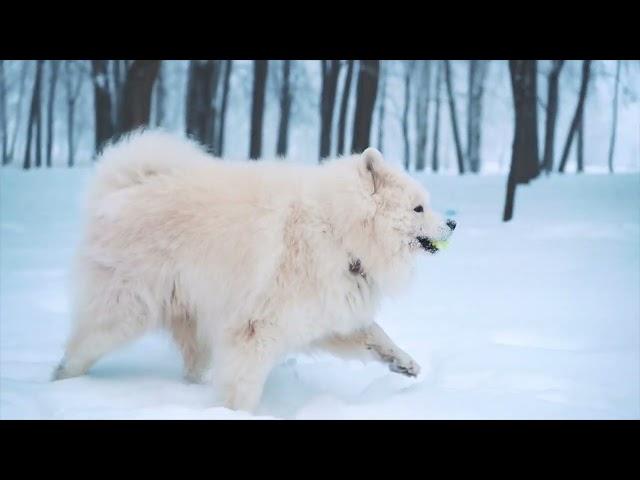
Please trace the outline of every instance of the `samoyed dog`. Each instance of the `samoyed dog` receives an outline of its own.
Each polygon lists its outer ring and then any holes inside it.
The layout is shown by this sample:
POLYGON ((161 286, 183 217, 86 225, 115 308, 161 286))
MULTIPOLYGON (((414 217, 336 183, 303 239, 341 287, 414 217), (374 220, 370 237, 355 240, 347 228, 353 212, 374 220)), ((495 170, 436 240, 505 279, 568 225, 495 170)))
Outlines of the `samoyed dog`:
POLYGON ((54 380, 82 375, 102 356, 154 328, 168 328, 182 351, 187 379, 199 382, 207 372, 226 407, 252 411, 258 406, 268 372, 287 354, 321 349, 343 357, 376 360, 388 365, 391 371, 416 377, 421 367, 386 335, 374 318, 381 299, 405 286, 417 255, 437 252, 437 242, 448 239, 456 225, 431 211, 427 192, 407 174, 384 161, 380 152, 372 148, 358 154, 311 166, 289 164, 282 161, 228 162, 209 156, 197 143, 164 132, 136 132, 106 149, 100 159, 86 199, 86 224, 73 275, 74 323, 64 356, 54 374, 54 380))

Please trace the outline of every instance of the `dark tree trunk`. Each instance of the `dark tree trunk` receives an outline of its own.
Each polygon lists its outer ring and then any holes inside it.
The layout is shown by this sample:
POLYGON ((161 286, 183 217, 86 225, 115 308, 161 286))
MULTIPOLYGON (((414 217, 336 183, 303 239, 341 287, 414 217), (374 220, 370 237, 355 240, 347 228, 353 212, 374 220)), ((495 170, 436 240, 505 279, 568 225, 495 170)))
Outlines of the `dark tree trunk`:
POLYGON ((118 116, 118 130, 117 135, 120 136, 138 128, 149 124, 151 107, 151 97, 154 83, 158 74, 161 62, 160 60, 134 60, 128 68, 122 95, 122 104, 118 116))
POLYGON ((547 110, 546 117, 544 155, 542 164, 544 171, 548 174, 552 172, 553 168, 555 137, 559 99, 559 76, 565 60, 554 60, 548 78, 547 110))
POLYGON ((268 60, 254 60, 254 69, 253 88, 251 113, 250 148, 249 155, 250 159, 256 160, 261 158, 262 150, 263 123, 265 104, 265 94, 268 71, 268 60))
POLYGON ((95 133, 95 151, 96 155, 101 152, 106 142, 110 140, 114 135, 114 126, 112 112, 112 105, 108 79, 108 72, 109 60, 92 60, 91 62, 94 93, 95 133))
POLYGON ((154 122, 155 126, 161 127, 164 123, 165 117, 165 99, 166 95, 165 80, 165 75, 162 63, 159 69, 157 80, 155 87, 155 120, 154 122))
POLYGON ((339 115, 338 128, 337 136, 338 134, 337 149, 337 155, 342 155, 345 150, 346 122, 353 74, 354 64, 354 60, 348 60, 347 65, 347 70, 342 92, 342 93, 339 115))
POLYGON ((75 100, 69 100, 67 108, 67 133, 68 153, 68 157, 67 164, 69 168, 73 167, 75 163, 75 141, 74 137, 75 123, 75 100))
POLYGON ((8 154, 8 161, 12 161, 14 157, 15 147, 22 118, 22 108, 23 100, 25 93, 26 78, 29 62, 25 61, 24 60, 20 74, 19 94, 18 95, 17 111, 14 129, 8 154))
POLYGON ((378 102, 378 121, 377 142, 378 150, 382 152, 384 148, 384 130, 386 98, 387 69, 383 63, 381 63, 380 82, 380 96, 378 102))
POLYGON ((445 81, 447 89, 448 99, 449 104, 451 121, 457 158, 459 174, 465 174, 465 169, 464 158, 458 125, 456 104, 453 89, 453 82, 450 61, 445 59, 445 81))
POLYGON ((0 132, 2 147, 2 166, 6 165, 8 162, 8 145, 7 132, 8 128, 7 126, 6 103, 6 83, 4 67, 4 60, 0 60, 0 128, 0 132))
POLYGON ((559 169, 559 173, 564 173, 570 150, 573 139, 578 129, 581 119, 584 107, 590 75, 590 70, 591 60, 584 60, 582 66, 582 72, 581 83, 578 102, 562 153, 559 169))
POLYGON ((577 147, 576 151, 577 167, 577 173, 582 173, 584 170, 584 119, 585 115, 583 110, 578 127, 577 136, 577 147))
POLYGON ((47 167, 52 167, 52 151, 54 135, 54 122, 53 118, 54 114, 55 98, 56 87, 57 83, 60 64, 58 60, 53 60, 49 62, 50 68, 50 79, 48 99, 47 110, 47 135, 46 158, 46 163, 47 167))
POLYGON ((44 60, 37 60, 35 78, 29 115, 28 124, 26 146, 23 167, 25 169, 31 169, 31 153, 33 133, 33 129, 35 128, 37 137, 36 142, 36 166, 40 166, 40 137, 39 124, 41 95, 42 72, 44 60))
POLYGON ((515 124, 511 163, 507 186, 507 190, 503 218, 505 222, 511 220, 513 216, 516 188, 517 184, 525 184, 538 175, 539 169, 538 142, 537 109, 537 65, 535 60, 510 60, 509 64, 515 113, 515 124))
POLYGON ((436 102, 434 118, 434 129, 432 153, 432 168, 433 172, 438 172, 439 168, 439 139, 440 117, 441 93, 441 88, 443 73, 443 66, 442 61, 439 61, 437 66, 436 85, 435 90, 436 102))
POLYGON ((403 109, 402 122, 403 144, 404 148, 403 152, 404 168, 408 171, 410 167, 410 154, 409 131, 409 114, 411 99, 411 80, 415 64, 414 61, 408 61, 405 63, 404 82, 404 105, 403 109))
POLYGON ((331 139, 333 120, 333 114, 335 107, 335 100, 340 67, 340 60, 322 60, 322 83, 320 109, 320 136, 319 159, 321 161, 329 156, 331 152, 331 139))
POLYGON ((482 116, 482 103, 484 91, 484 84, 488 68, 488 61, 484 60, 471 60, 469 66, 469 84, 467 126, 467 156, 469 164, 469 168, 472 173, 478 173, 481 168, 481 138, 482 116))
POLYGON ((286 157, 288 149, 288 136, 289 122, 292 98, 290 82, 291 60, 284 60, 282 66, 282 82, 280 92, 280 114, 276 152, 277 156, 286 157))
POLYGON ((431 96, 431 61, 428 60, 419 62, 416 101, 416 162, 415 167, 416 171, 423 171, 426 165, 428 134, 429 121, 428 120, 431 96))
POLYGON ((619 81, 620 76, 621 60, 617 61, 616 71, 614 91, 612 125, 610 140, 609 144, 608 161, 609 172, 613 174, 613 164, 615 144, 617 124, 618 110, 619 81))
POLYGON ((215 99, 215 91, 213 87, 216 86, 218 74, 217 62, 213 60, 191 60, 189 65, 187 89, 186 108, 186 134, 205 146, 211 151, 213 147, 210 137, 210 133, 214 126, 214 113, 213 106, 215 99))
POLYGON ((225 71, 223 85, 222 98, 220 110, 220 118, 218 124, 218 131, 217 135, 215 155, 222 156, 224 152, 224 142, 225 126, 227 106, 228 102, 229 88, 232 69, 232 60, 225 60, 225 71))
POLYGON ((373 113, 377 92, 380 64, 380 60, 361 60, 359 63, 359 69, 356 93, 356 102, 354 118, 353 137, 351 149, 353 153, 359 153, 364 151, 370 144, 370 135, 373 113))

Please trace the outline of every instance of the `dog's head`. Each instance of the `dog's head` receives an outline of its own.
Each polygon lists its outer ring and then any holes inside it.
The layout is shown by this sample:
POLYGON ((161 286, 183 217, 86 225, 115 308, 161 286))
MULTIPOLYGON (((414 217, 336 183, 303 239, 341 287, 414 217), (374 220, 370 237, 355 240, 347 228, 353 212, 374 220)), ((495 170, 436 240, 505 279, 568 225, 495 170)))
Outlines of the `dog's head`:
POLYGON ((349 188, 356 195, 349 199, 347 204, 341 199, 342 209, 349 211, 348 219, 343 215, 343 220, 350 224, 349 232, 344 235, 346 246, 361 258, 364 269, 373 268, 382 276, 393 276, 409 269, 417 255, 425 253, 433 254, 438 251, 437 242, 446 241, 451 235, 456 226, 455 222, 444 218, 431 209, 427 191, 416 181, 401 169, 384 161, 382 154, 374 148, 369 148, 360 155, 354 155, 347 160, 348 167, 357 171, 357 189, 349 188))
POLYGON ((381 152, 373 148, 367 148, 357 160, 361 178, 370 186, 371 200, 376 205, 374 220, 378 235, 385 235, 400 250, 407 249, 412 252, 424 251, 432 254, 438 251, 437 242, 448 240, 456 226, 456 222, 442 217, 431 209, 428 192, 416 181, 403 171, 384 162, 381 152))

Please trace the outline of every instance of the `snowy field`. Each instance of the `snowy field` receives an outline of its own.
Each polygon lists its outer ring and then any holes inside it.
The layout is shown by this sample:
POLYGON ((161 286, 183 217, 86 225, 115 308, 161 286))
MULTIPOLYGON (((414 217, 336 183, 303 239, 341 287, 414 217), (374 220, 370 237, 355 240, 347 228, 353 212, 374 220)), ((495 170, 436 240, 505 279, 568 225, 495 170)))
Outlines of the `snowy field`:
POLYGON ((365 365, 322 356, 290 358, 272 372, 257 417, 216 406, 211 386, 184 383, 180 355, 166 334, 150 335, 100 360, 86 376, 53 383, 48 380, 62 353, 70 322, 66 290, 67 269, 79 231, 79 198, 90 169, 21 172, 5 168, 0 174, 0 419, 239 419, 250 418, 345 419, 503 419, 640 418, 640 174, 551 177, 518 189, 514 222, 501 223, 505 178, 501 176, 424 176, 436 208, 457 219, 459 226, 447 251, 420 260, 413 285, 402 296, 386 302, 377 319, 394 340, 421 364, 424 372, 416 380, 402 377, 377 364, 365 365))

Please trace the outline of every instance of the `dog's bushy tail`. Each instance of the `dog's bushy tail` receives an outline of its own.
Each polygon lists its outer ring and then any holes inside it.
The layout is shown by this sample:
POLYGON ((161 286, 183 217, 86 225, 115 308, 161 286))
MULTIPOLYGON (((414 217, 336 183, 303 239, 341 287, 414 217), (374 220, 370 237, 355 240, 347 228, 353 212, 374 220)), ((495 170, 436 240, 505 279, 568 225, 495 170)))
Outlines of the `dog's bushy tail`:
POLYGON ((89 188, 89 201, 98 201, 111 193, 130 187, 143 182, 150 177, 159 174, 168 174, 182 170, 191 166, 201 165, 211 162, 211 158, 199 144, 178 135, 159 130, 137 130, 123 137, 113 144, 108 144, 97 160, 96 174, 89 188))

